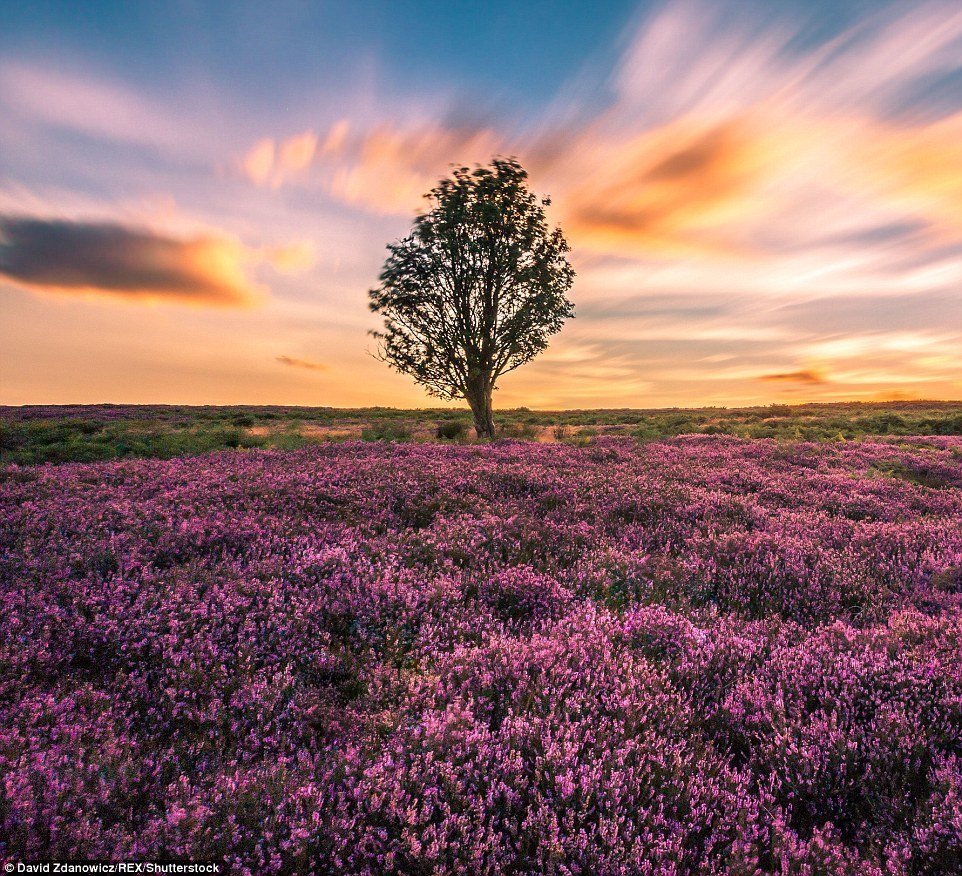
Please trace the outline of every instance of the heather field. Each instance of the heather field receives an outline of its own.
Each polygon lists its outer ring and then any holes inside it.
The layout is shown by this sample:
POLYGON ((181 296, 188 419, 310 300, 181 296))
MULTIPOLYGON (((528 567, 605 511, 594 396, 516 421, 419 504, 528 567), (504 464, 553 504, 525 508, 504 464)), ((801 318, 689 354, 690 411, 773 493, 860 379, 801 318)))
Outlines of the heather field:
POLYGON ((136 459, 0 468, 3 624, 0 684, 0 858, 182 858, 226 860, 234 873, 695 874, 951 874, 962 870, 962 438, 949 435, 815 443, 700 435, 650 441, 597 437, 585 444, 501 441, 488 445, 339 441, 286 450, 231 450, 173 459, 136 459))

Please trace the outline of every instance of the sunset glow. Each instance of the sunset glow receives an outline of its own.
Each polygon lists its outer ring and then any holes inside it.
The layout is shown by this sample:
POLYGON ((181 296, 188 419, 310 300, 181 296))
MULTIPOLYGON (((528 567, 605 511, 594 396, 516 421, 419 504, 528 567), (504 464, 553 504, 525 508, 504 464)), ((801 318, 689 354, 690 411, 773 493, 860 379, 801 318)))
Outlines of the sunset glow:
POLYGON ((576 316, 539 360, 502 381, 497 404, 547 408, 769 403, 773 401, 962 397, 962 10, 956 2, 811 3, 671 0, 600 6, 595 22, 581 5, 532 5, 514 21, 427 2, 401 26, 388 8, 369 15, 337 3, 311 12, 302 4, 238 7, 219 16, 135 8, 82 22, 32 9, 13 10, 0 42, 0 345, 0 403, 84 402, 273 403, 418 406, 431 403, 416 386, 372 358, 366 290, 376 282, 385 244, 405 233, 425 191, 451 167, 515 154, 572 243, 576 316), (544 32, 540 70, 523 59, 533 33, 544 32))

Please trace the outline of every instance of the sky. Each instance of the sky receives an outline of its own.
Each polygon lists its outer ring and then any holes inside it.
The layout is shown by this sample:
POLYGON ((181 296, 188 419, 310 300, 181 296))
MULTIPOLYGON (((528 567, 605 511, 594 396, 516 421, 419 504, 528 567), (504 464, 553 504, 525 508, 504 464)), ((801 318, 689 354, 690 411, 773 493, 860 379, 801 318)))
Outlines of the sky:
POLYGON ((571 294, 576 314, 541 357, 502 379, 495 406, 545 408, 733 405, 804 401, 962 398, 962 5, 956 0, 665 0, 657 2, 249 2, 0 2, 0 404, 101 403, 294 404, 343 406, 436 404, 413 381, 377 361, 367 300, 391 241, 405 235, 426 191, 452 167, 513 154, 529 169, 532 190, 551 197, 550 219, 565 230, 577 276, 571 294))

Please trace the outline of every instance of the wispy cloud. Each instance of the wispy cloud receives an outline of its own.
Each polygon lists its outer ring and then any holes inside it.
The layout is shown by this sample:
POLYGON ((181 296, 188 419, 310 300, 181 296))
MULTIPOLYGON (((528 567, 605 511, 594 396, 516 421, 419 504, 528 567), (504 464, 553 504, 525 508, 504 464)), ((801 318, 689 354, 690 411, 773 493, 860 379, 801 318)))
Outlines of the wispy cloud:
POLYGON ((34 62, 8 61, 0 64, 0 104, 6 112, 28 123, 68 131, 101 140, 180 151, 188 134, 180 118, 157 102, 150 100, 122 83, 89 75, 73 74, 34 62))
POLYGON ((844 32, 803 46, 803 25, 778 20, 761 25, 741 7, 676 0, 642 22, 610 77, 613 100, 569 114, 581 121, 560 129, 549 115, 526 132, 488 122, 447 124, 443 117, 363 128, 345 122, 281 141, 265 140, 255 145, 242 164, 251 180, 274 186, 309 176, 338 198, 378 213, 416 210, 421 195, 451 163, 485 161, 494 153, 517 153, 531 169, 536 181, 555 196, 556 210, 578 247, 619 254, 742 256, 780 251, 789 232, 796 241, 824 234, 826 214, 842 212, 851 221, 854 206, 865 230, 897 215, 918 220, 938 235, 962 238, 962 114, 930 122, 895 117, 893 106, 927 79, 962 69, 962 15, 953 3, 929 3, 871 14, 844 32))
POLYGON ((417 208, 426 189, 460 156, 473 156, 472 160, 483 161, 505 142, 502 135, 486 127, 470 125, 448 127, 442 122, 429 121, 406 129, 385 123, 368 129, 356 129, 345 119, 318 133, 308 131, 283 140, 264 139, 255 144, 240 162, 246 176, 255 183, 273 187, 304 180, 312 169, 314 180, 320 173, 322 185, 339 200, 380 214, 407 213, 417 208))
POLYGON ((252 147, 242 160, 242 167, 248 178, 255 183, 260 184, 267 183, 271 178, 275 162, 276 147, 272 139, 268 138, 260 141, 252 147))
POLYGON ((311 241, 297 241, 292 243, 267 249, 265 253, 267 259, 275 269, 282 273, 293 274, 299 274, 311 269, 316 264, 317 258, 316 248, 311 241))
POLYGON ((761 375, 759 379, 767 382, 800 384, 817 386, 827 382, 826 378, 819 373, 811 370, 797 370, 797 371, 767 374, 761 375))
POLYGON ((249 306, 261 293, 249 280, 243 268, 250 255, 240 244, 227 238, 205 237, 178 239, 147 230, 117 224, 17 216, 0 216, 0 276, 30 290, 69 295, 102 294, 134 300, 167 301, 226 307, 249 306))
POLYGON ((275 361, 286 366, 316 371, 324 371, 328 370, 328 366, 322 363, 312 360, 304 358, 292 357, 286 355, 276 356, 275 361))

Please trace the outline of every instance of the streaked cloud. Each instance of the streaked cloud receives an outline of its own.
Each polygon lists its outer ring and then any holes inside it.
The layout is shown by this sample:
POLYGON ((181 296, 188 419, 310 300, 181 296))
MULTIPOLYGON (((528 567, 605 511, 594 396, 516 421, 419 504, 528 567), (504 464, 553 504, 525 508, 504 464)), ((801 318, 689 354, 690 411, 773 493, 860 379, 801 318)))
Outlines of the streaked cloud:
POLYGON ((99 139, 125 143, 175 148, 185 137, 176 115, 121 83, 97 77, 76 75, 44 65, 19 61, 0 62, 0 102, 9 114, 14 114, 32 123, 68 130, 99 139))
POLYGON ((483 161, 499 150, 502 140, 499 134, 487 127, 467 125, 452 128, 433 122, 406 129, 383 123, 365 131, 353 131, 343 119, 317 135, 309 131, 282 141, 262 140, 243 158, 242 165, 247 176, 255 183, 274 187, 304 177, 304 172, 314 164, 315 176, 320 168, 323 184, 336 198, 379 214, 409 213, 418 208, 425 192, 462 155, 478 156, 474 160, 483 161))
POLYGON ((116 224, 18 216, 0 216, 0 276, 25 289, 66 295, 101 294, 135 300, 179 302, 222 307, 249 306, 262 293, 249 279, 244 268, 250 254, 237 242, 226 238, 206 237, 179 239, 144 229, 116 224))
POLYGON ((279 363, 286 366, 316 371, 327 371, 329 367, 324 364, 310 359, 287 356, 288 355, 275 356, 275 360, 279 363))
POLYGON ((748 213, 754 214, 762 207, 761 194, 773 146, 764 132, 753 130, 750 120, 732 119, 709 127, 686 120, 621 140, 586 132, 575 146, 576 154, 559 159, 554 168, 550 163, 546 175, 555 185, 559 214, 575 243, 594 250, 622 255, 681 255, 704 252, 724 257, 737 255, 746 247, 731 230, 748 213), (574 166, 577 153, 590 159, 580 173, 574 166))
POLYGON ((279 157, 281 166, 292 173, 308 168, 317 150, 318 138, 313 132, 308 131, 304 133, 290 138, 281 144, 279 157))
POLYGON ((578 248, 622 255, 649 256, 705 254, 721 258, 759 256, 784 248, 777 236, 788 216, 796 243, 825 233, 827 212, 845 216, 849 225, 865 229, 897 216, 917 220, 943 238, 962 239, 962 113, 930 123, 891 117, 891 103, 925 78, 962 69, 962 12, 947 2, 925 3, 871 13, 842 33, 799 49, 802 27, 785 20, 762 25, 741 6, 676 0, 642 21, 610 78, 614 100, 567 110, 579 122, 559 127, 549 114, 526 132, 487 122, 447 124, 442 116, 413 123, 382 121, 371 127, 350 127, 346 121, 276 143, 262 140, 243 160, 249 177, 260 184, 281 185, 308 173, 334 196, 377 213, 411 213, 432 183, 454 163, 483 162, 495 153, 520 155, 540 187, 552 193, 558 215, 578 248))
POLYGON ((300 274, 313 268, 317 261, 317 253, 314 244, 310 241, 298 241, 293 243, 271 248, 266 251, 266 257, 273 267, 280 272, 290 274, 300 274))
POLYGON ((820 385, 827 382, 824 376, 817 372, 810 370, 800 370, 796 371, 761 375, 759 379, 766 382, 787 383, 810 385, 820 385))
POLYGON ((253 182, 260 184, 268 182, 275 162, 275 144, 273 140, 268 138, 256 143, 244 158, 242 164, 244 171, 253 182))
POLYGON ((270 138, 261 139, 241 158, 240 167, 244 175, 255 184, 268 186, 275 188, 300 176, 315 162, 332 155, 342 154, 347 142, 350 127, 346 119, 333 124, 321 140, 318 134, 310 130, 284 139, 277 140, 270 138))

